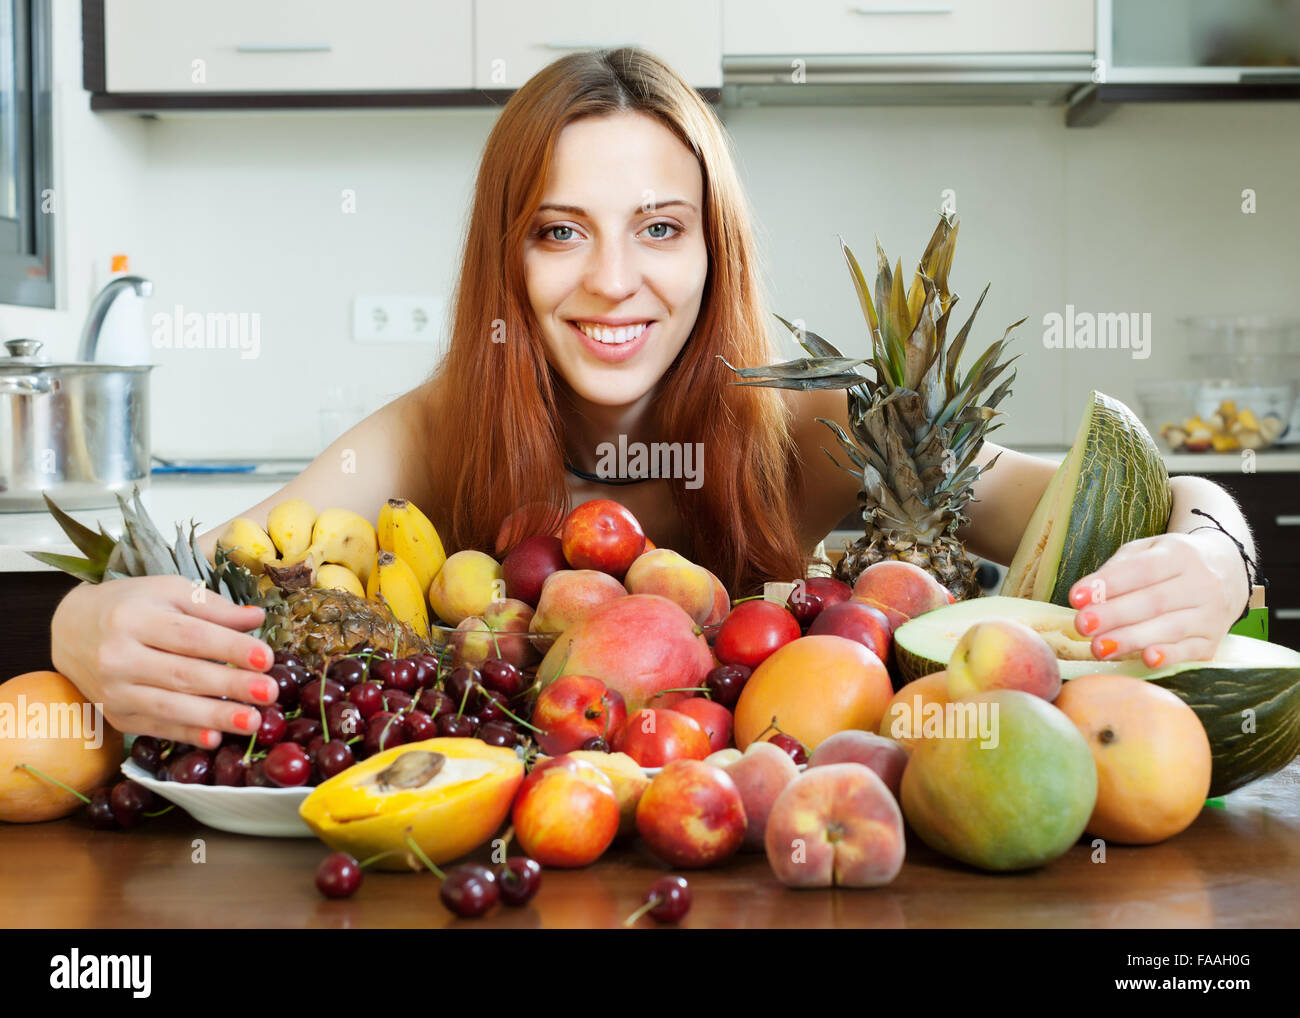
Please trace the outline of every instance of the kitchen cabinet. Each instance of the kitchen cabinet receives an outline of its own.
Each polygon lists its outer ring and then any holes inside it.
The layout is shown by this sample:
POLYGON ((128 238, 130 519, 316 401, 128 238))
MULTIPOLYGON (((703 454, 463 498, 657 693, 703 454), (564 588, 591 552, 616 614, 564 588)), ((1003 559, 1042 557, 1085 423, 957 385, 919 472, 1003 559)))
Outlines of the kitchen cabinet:
POLYGON ((473 83, 470 64, 473 0, 370 0, 361 7, 347 0, 223 0, 221 4, 177 3, 172 0, 103 0, 104 89, 111 93, 402 91, 467 88, 473 83))
POLYGON ((797 57, 836 55, 864 55, 1093 52, 1094 40, 1094 0, 1058 0, 1048 4, 1037 0, 905 0, 847 3, 842 0, 809 0, 793 5, 784 0, 723 0, 723 52, 725 56, 787 55, 797 57))
POLYGON ((476 0, 474 7, 475 60, 473 81, 478 88, 518 88, 544 66, 571 50, 638 45, 664 59, 697 89, 722 85, 722 0, 660 0, 650 9, 629 0, 552 0, 544 4, 522 4, 514 0, 476 0))
POLYGON ((346 0, 228 0, 220 5, 154 0, 83 0, 84 85, 91 95, 91 110, 150 112, 172 110, 496 106, 544 66, 573 50, 639 45, 668 60, 709 102, 719 98, 722 79, 721 0, 661 0, 650 16, 631 0, 560 0, 542 5, 514 0, 372 0, 361 7, 346 0))

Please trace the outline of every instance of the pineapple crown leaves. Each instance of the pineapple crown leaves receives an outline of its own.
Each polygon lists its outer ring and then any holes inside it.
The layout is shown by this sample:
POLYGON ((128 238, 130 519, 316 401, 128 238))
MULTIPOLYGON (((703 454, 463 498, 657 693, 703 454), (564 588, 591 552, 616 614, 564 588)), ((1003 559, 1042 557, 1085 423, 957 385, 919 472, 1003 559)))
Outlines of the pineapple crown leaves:
POLYGON ((51 514, 69 539, 86 558, 41 552, 27 552, 31 557, 90 583, 142 575, 180 575, 228 598, 236 604, 268 604, 268 595, 259 595, 255 576, 228 558, 220 546, 215 550, 215 567, 209 563, 198 547, 196 538, 197 524, 190 520, 188 535, 180 523, 176 524, 176 542, 169 548, 145 509, 137 485, 129 502, 119 492, 117 499, 123 515, 124 533, 117 540, 101 528, 97 533, 75 520, 45 494, 44 499, 51 514))
POLYGON ((1003 358, 1012 331, 1026 320, 1015 322, 961 376, 958 366, 974 321, 989 289, 986 285, 967 321, 949 342, 947 330, 952 310, 959 298, 947 286, 959 227, 956 214, 944 211, 906 290, 901 260, 893 270, 877 239, 877 272, 873 292, 856 257, 841 237, 841 247, 871 335, 871 357, 850 359, 816 333, 799 328, 776 314, 810 357, 761 367, 731 368, 742 380, 732 383, 807 390, 841 388, 848 389, 850 435, 840 426, 822 417, 855 468, 844 466, 826 449, 832 461, 860 479, 878 525, 900 527, 928 534, 955 529, 981 470, 974 462, 984 438, 1001 424, 991 424, 1015 377, 1013 370, 988 392, 1017 357, 1003 358), (869 363, 874 378, 856 370, 869 363))

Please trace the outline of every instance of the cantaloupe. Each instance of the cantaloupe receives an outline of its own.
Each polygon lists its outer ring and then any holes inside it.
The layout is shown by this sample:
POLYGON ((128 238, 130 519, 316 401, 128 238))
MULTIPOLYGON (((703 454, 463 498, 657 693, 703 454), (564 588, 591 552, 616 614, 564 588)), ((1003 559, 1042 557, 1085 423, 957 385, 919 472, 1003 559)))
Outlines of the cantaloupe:
POLYGON ((1152 438, 1135 415, 1122 402, 1094 390, 1072 446, 1037 505, 1004 580, 1001 594, 1067 605, 1069 589, 1078 579, 1095 571, 1125 543, 1166 532, 1172 503, 1167 471, 1152 438))
POLYGON ((88 703, 71 681, 55 671, 38 671, 17 676, 0 684, 0 821, 19 823, 46 821, 67 816, 83 804, 78 797, 51 781, 32 773, 28 766, 86 795, 109 783, 119 770, 123 757, 123 738, 88 703))

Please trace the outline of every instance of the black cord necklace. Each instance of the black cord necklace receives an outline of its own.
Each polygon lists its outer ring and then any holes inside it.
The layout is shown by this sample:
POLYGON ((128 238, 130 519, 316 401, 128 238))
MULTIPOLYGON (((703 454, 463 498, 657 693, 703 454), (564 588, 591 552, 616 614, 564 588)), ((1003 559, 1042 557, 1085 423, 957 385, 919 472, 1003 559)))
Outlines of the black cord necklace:
POLYGON ((607 485, 624 485, 643 482, 652 478, 644 477, 618 478, 602 477, 582 470, 576 467, 565 459, 565 469, 573 475, 589 482, 607 485))

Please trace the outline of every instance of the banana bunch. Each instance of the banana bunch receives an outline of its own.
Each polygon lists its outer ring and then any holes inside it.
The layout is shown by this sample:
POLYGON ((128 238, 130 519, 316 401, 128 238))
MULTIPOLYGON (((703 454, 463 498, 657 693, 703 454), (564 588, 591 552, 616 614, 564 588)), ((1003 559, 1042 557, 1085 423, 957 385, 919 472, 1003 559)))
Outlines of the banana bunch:
POLYGON ((277 586, 290 589, 312 586, 344 590, 357 596, 365 596, 365 584, 373 568, 377 546, 376 530, 364 517, 350 510, 335 507, 320 512, 303 499, 290 499, 278 504, 269 511, 265 531, 251 518, 233 519, 217 541, 232 560, 277 586))
POLYGON ((386 604, 394 616, 427 638, 430 630, 426 593, 447 557, 434 525, 415 505, 402 498, 389 498, 379 512, 377 529, 352 510, 332 508, 320 513, 306 500, 295 498, 277 504, 268 513, 266 530, 247 517, 233 520, 217 541, 231 559, 260 577, 260 585, 294 589, 311 586, 336 589, 386 604))

